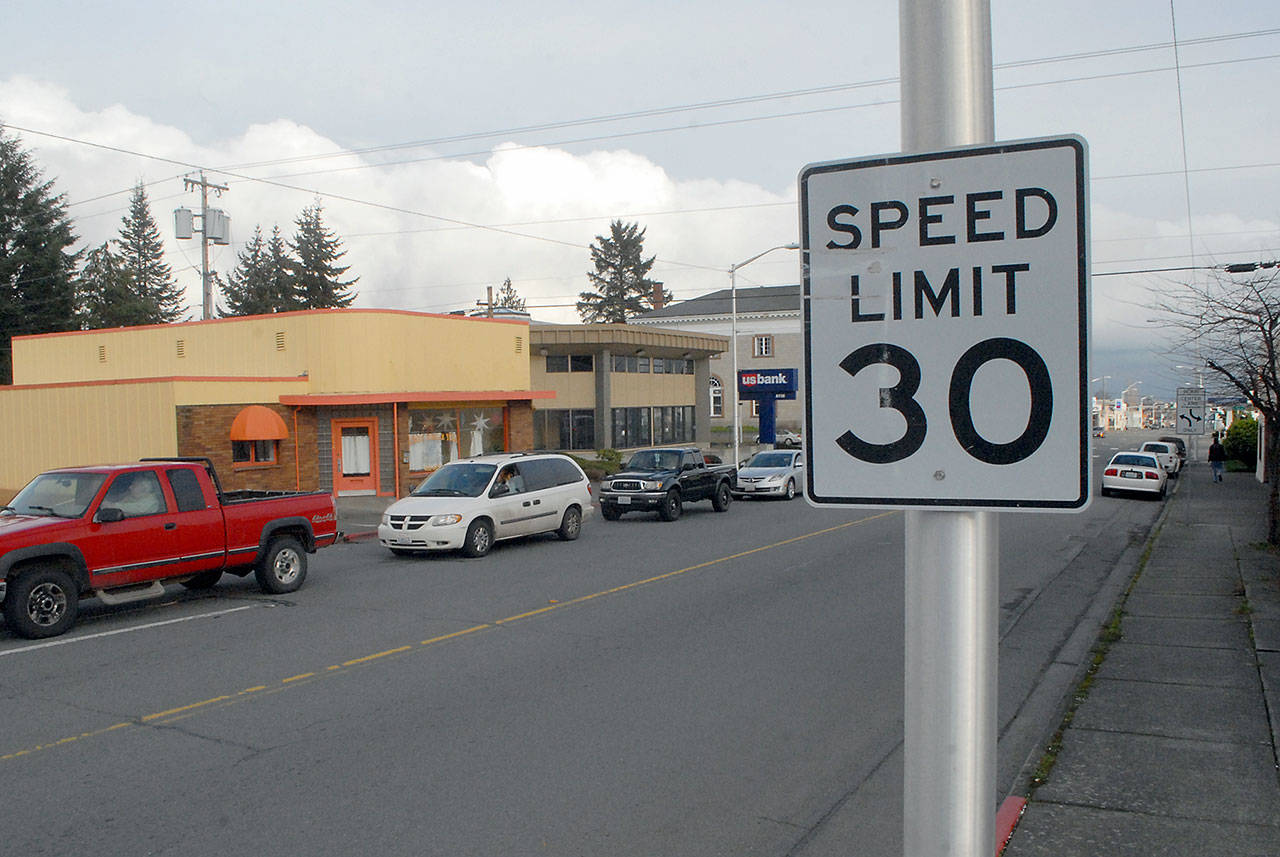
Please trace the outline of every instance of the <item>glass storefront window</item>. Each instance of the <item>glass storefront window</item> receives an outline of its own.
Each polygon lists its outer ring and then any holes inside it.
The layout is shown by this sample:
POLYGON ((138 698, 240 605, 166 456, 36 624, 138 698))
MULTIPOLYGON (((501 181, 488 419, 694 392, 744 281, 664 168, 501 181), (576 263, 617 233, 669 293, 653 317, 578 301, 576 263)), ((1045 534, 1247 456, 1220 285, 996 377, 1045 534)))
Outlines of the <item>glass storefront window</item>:
POLYGON ((408 439, 409 467, 411 472, 431 471, 452 460, 490 453, 504 451, 505 426, 502 407, 482 407, 478 408, 411 408, 409 412, 409 435, 408 439))

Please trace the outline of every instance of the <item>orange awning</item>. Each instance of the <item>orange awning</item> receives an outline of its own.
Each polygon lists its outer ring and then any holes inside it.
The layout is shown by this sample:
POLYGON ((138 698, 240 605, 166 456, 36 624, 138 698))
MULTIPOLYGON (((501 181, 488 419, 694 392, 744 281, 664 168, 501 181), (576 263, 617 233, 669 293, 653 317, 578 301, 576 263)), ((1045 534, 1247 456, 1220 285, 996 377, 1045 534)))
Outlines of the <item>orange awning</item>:
POLYGON ((237 441, 282 440, 288 438, 288 431, 285 422, 277 413, 262 405, 249 405, 239 412, 233 422, 230 431, 230 440, 237 441))

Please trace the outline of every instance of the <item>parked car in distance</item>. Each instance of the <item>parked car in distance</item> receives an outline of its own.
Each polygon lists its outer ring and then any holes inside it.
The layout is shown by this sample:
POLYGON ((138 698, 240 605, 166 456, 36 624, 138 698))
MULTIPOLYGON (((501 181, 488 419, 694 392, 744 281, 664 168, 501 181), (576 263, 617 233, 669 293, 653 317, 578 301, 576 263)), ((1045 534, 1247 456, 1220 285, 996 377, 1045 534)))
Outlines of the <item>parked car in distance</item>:
POLYGON ((1139 492, 1153 494, 1161 498, 1165 496, 1167 485, 1167 473, 1154 453, 1129 451, 1115 453, 1103 471, 1101 490, 1102 496, 1110 496, 1117 492, 1139 492))
POLYGON ((1101 426, 1095 426, 1092 430, 1092 436, 1100 438, 1105 437, 1105 428, 1101 426))
POLYGON ((737 498, 764 496, 782 497, 787 500, 792 500, 803 483, 804 475, 803 453, 798 450, 777 450, 758 452, 738 471, 733 496, 737 498))
MULTIPOLYGON (((797 449, 802 446, 802 438, 800 434, 789 430, 784 430, 775 432, 775 437, 774 448, 797 449)), ((762 442, 760 434, 755 437, 755 444, 759 444, 762 442)))
POLYGON ((206 458, 145 459, 133 464, 61 468, 39 474, 0 510, 0 596, 7 628, 27 638, 46 638, 66 632, 76 620, 80 599, 93 596, 105 604, 118 605, 165 595, 165 583, 179 583, 194 590, 213 587, 225 571, 243 577, 253 572, 263 592, 279 594, 297 591, 307 575, 307 554, 338 539, 333 497, 323 492, 223 491, 212 463, 206 458))
POLYGON ((593 513, 590 484, 581 468, 567 456, 549 453, 500 453, 456 460, 441 466, 407 496, 386 508, 377 531, 380 543, 398 555, 424 551, 460 551, 467 557, 485 556, 497 541, 552 531, 563 541, 575 540, 579 536, 583 521, 593 513))
POLYGON ((1176 448, 1181 464, 1185 464, 1186 460, 1186 446, 1185 442, 1182 438, 1174 436, 1162 436, 1156 439, 1161 442, 1172 444, 1176 448))
POLYGON ((1176 447, 1168 443, 1156 441, 1143 443, 1139 451, 1155 455, 1170 477, 1176 478, 1180 469, 1181 461, 1177 453, 1176 447))

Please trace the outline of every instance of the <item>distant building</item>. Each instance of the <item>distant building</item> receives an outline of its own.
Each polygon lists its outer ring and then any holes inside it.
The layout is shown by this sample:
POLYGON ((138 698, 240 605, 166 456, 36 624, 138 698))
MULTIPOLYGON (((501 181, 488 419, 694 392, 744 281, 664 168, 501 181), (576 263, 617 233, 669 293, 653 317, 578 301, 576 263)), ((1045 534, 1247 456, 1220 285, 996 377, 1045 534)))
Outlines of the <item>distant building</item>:
MULTIPOLYGON (((803 338, 801 286, 796 285, 736 288, 738 370, 796 368, 803 388, 804 343, 803 338)), ((675 303, 636 317, 629 323, 638 326, 652 325, 730 337, 732 329, 732 294, 728 288, 675 303)), ((710 360, 709 393, 713 433, 731 443, 732 414, 730 410, 733 398, 732 355, 727 352, 710 360)), ((776 426, 779 431, 788 429, 800 432, 803 422, 803 399, 777 401, 776 426)), ((740 418, 746 442, 752 441, 756 430, 757 403, 743 401, 740 406, 740 418)))

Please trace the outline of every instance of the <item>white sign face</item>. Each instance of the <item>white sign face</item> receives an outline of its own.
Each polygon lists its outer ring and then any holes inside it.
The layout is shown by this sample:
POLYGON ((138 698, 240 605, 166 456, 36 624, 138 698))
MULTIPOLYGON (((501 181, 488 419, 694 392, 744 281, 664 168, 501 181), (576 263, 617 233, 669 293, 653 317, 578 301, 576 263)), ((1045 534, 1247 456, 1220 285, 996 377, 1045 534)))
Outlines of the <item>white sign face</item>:
POLYGON ((1086 144, 1076 136, 808 166, 800 174, 800 192, 804 262, 804 299, 807 497, 814 504, 879 507, 1080 509, 1090 500, 1086 144))
POLYGON ((1193 435, 1204 435, 1207 429, 1206 420, 1206 396, 1204 388, 1198 387, 1179 387, 1176 391, 1176 407, 1175 430, 1178 434, 1193 435))

